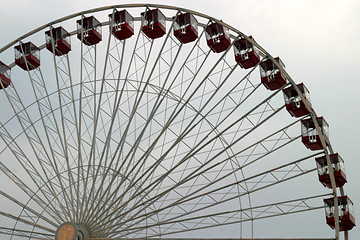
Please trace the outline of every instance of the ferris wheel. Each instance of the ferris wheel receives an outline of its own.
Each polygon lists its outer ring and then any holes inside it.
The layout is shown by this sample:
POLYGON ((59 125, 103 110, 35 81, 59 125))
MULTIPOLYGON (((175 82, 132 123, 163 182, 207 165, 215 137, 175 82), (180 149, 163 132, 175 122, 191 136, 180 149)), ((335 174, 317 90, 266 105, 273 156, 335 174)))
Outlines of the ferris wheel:
POLYGON ((0 49, 0 101, 3 105, 0 120, 0 239, 55 239, 59 240, 173 238, 271 238, 280 237, 301 238, 322 236, 327 239, 340 239, 339 233, 344 231, 344 239, 348 239, 347 232, 355 226, 352 204, 343 187, 347 180, 341 155, 333 151, 328 133, 329 127, 324 117, 317 115, 311 104, 309 91, 303 83, 296 83, 284 69, 285 65, 279 57, 273 57, 251 37, 217 19, 191 10, 155 4, 126 4, 93 9, 67 16, 35 29, 0 49), (316 236, 310 234, 321 228, 316 236), (303 230, 305 225, 313 230, 303 230))

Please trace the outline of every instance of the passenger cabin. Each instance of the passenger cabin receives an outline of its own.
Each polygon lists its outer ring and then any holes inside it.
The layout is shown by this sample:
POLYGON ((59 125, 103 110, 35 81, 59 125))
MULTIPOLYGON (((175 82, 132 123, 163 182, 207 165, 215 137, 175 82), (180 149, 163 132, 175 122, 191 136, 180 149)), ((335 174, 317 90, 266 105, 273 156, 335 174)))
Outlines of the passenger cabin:
POLYGON ((154 39, 162 37, 166 32, 166 19, 164 14, 158 9, 152 9, 141 13, 141 18, 142 30, 146 36, 150 38, 150 39, 154 39))
POLYGON ((26 42, 28 43, 21 43, 21 44, 14 47, 15 51, 15 64, 27 71, 29 71, 38 68, 40 65, 40 49, 31 42, 26 42))
POLYGON ((98 43, 102 40, 102 31, 101 27, 102 27, 101 23, 93 16, 89 16, 91 17, 83 17, 83 18, 76 21, 77 23, 77 38, 83 42, 84 44, 89 46, 94 45, 98 43))
MULTIPOLYGON (((336 187, 341 187, 347 182, 344 165, 344 161, 343 160, 338 153, 334 153, 329 155, 331 164, 334 171, 334 174, 336 187)), ((315 159, 317 164, 318 176, 319 180, 325 187, 332 188, 331 184, 330 175, 325 155, 315 159)))
POLYGON ((8 87, 11 83, 10 73, 10 69, 7 65, 0 61, 0 89, 3 89, 8 87))
POLYGON ((56 27, 58 28, 52 28, 52 29, 45 32, 46 43, 46 47, 50 52, 55 53, 56 56, 60 56, 66 54, 71 51, 71 48, 70 35, 65 29, 61 27, 56 27))
MULTIPOLYGON (((258 49, 251 43, 245 38, 242 37, 234 42, 234 47, 235 59, 239 66, 242 68, 246 69, 251 68, 255 66, 260 62, 260 58, 258 49)), ((252 35, 248 37, 253 40, 252 35)))
POLYGON ((176 18, 174 24, 174 34, 177 39, 182 43, 188 43, 193 41, 197 39, 198 37, 198 22, 194 16, 192 14, 188 13, 182 13, 184 14, 179 14, 176 18))
MULTIPOLYGON (((261 81, 264 86, 269 90, 274 90, 279 89, 286 84, 287 81, 285 77, 278 67, 273 63, 271 59, 268 59, 260 63, 260 69, 261 81)), ((284 64, 279 57, 274 58, 282 68, 286 68, 284 64)))
POLYGON ((124 40, 131 37, 134 33, 134 18, 125 10, 121 10, 123 11, 116 11, 112 14, 109 14, 110 24, 112 34, 119 40, 124 40))
MULTIPOLYGON (((301 120, 302 141, 305 146, 311 150, 319 150, 323 149, 323 147, 320 140, 320 137, 315 127, 315 125, 311 117, 307 119, 305 119, 301 120)), ((316 118, 326 144, 328 147, 329 143, 329 128, 328 124, 323 117, 318 117, 316 118)))
POLYGON ((231 43, 229 29, 225 27, 219 23, 215 22, 212 23, 206 27, 205 32, 207 43, 207 44, 213 52, 219 53, 224 51, 227 50, 231 43))
MULTIPOLYGON (((309 110, 307 109, 303 100, 301 100, 300 96, 297 91, 296 91, 294 86, 291 86, 283 90, 283 92, 285 103, 286 108, 290 115, 294 117, 300 117, 309 114, 309 110)), ((301 84, 297 84, 297 86, 301 93, 303 95, 308 106, 311 106, 310 99, 310 94, 308 90, 302 82, 301 84)))
MULTIPOLYGON (((339 231, 346 231, 350 230, 355 226, 356 226, 355 222, 353 206, 353 202, 346 196, 340 196, 336 199, 338 199, 339 224, 339 231)), ((324 199, 326 218, 326 222, 333 230, 335 227, 335 214, 334 216, 335 210, 335 203, 334 198, 327 198, 329 199, 324 199)))

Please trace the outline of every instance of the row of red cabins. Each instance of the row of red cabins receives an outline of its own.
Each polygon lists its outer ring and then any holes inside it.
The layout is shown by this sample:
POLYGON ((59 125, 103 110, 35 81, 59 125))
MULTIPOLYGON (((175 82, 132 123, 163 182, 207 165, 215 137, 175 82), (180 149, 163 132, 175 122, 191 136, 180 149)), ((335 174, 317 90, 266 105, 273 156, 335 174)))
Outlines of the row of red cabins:
MULTIPOLYGON (((269 58, 260 62, 259 50, 248 40, 255 41, 251 36, 247 39, 242 37, 233 43, 235 59, 239 66, 246 69, 259 65, 262 84, 269 90, 276 90, 282 88, 287 82, 286 78, 277 66, 269 58)), ((287 111, 294 117, 302 117, 308 114, 311 107, 309 91, 304 84, 298 84, 297 87, 305 98, 303 102, 294 86, 283 89, 284 98, 287 111)), ((189 13, 183 13, 176 16, 174 23, 174 35, 180 42, 185 44, 194 41, 198 38, 198 23, 195 17, 189 13)), ((166 32, 165 22, 166 18, 158 8, 141 13, 142 31, 150 39, 161 38, 166 32)), ((101 24, 94 16, 77 19, 77 38, 85 44, 90 46, 99 43, 102 39, 101 24)), ((219 53, 227 50, 231 43, 229 31, 226 27, 216 22, 211 22, 205 29, 207 44, 213 52, 219 53)), ((15 46, 15 64, 25 70, 32 70, 40 66, 39 49, 31 41, 15 46)), ((134 19, 125 9, 109 15, 112 34, 119 40, 124 40, 131 37, 134 33, 134 19)), ((45 32, 46 40, 46 48, 58 56, 64 55, 71 51, 70 34, 60 26, 45 32)), ((323 146, 312 118, 301 119, 302 143, 311 150, 322 150, 323 146)), ((346 231, 352 229, 355 225, 352 201, 346 196, 339 196, 338 201, 340 224, 340 231, 346 231)), ((336 187, 342 187, 347 181, 342 158, 336 153, 329 156, 334 171, 336 187)), ((316 158, 319 181, 326 187, 331 188, 330 176, 326 156, 316 158)), ((324 199, 326 210, 326 221, 331 228, 335 228, 334 205, 334 198, 324 199)), ((8 87, 11 83, 10 76, 10 68, 0 61, 0 89, 8 87)), ((323 117, 318 117, 317 121, 320 128, 326 145, 329 145, 328 130, 329 126, 323 117)), ((282 68, 286 67, 278 56, 275 60, 282 68)))

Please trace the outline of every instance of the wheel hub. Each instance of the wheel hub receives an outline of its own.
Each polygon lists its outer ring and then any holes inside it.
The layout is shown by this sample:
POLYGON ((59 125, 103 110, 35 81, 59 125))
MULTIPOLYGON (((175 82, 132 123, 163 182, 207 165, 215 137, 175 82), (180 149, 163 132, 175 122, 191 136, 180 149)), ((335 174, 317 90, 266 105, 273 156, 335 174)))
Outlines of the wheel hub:
POLYGON ((61 224, 57 230, 56 232, 55 239, 56 240, 88 240, 88 230, 82 225, 77 225, 71 222, 66 222, 62 224, 61 224))

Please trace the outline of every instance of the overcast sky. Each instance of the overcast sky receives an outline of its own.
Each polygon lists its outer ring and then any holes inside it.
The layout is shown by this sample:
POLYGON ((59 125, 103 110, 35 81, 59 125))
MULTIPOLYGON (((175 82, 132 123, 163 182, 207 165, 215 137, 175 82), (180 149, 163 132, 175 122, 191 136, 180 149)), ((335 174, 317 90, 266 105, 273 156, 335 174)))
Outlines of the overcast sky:
MULTIPOLYGON (((288 72, 296 82, 304 82, 310 91, 313 105, 317 114, 325 117, 330 126, 330 139, 333 147, 344 159, 349 183, 345 187, 345 192, 354 201, 356 214, 360 217, 360 193, 358 184, 360 183, 360 159, 357 151, 360 147, 359 137, 360 133, 360 101, 358 97, 360 86, 360 0, 347 0, 343 1, 333 0, 254 0, 250 1, 240 0, 223 0, 219 1, 211 0, 202 1, 190 0, 159 0, 157 1, 136 1, 171 5, 191 9, 220 19, 248 35, 254 36, 258 43, 274 56, 280 56, 284 62, 288 72)), ((38 0, 18 0, 16 1, 4 1, 0 9, 0 47, 17 38, 27 32, 51 21, 80 11, 108 5, 134 3, 134 1, 128 1, 67 0, 58 1, 38 0)), ((352 240, 360 235, 360 228, 358 227, 349 232, 352 240)))

